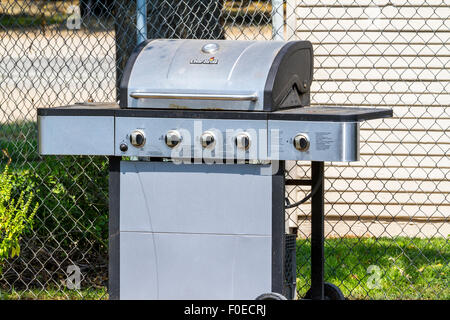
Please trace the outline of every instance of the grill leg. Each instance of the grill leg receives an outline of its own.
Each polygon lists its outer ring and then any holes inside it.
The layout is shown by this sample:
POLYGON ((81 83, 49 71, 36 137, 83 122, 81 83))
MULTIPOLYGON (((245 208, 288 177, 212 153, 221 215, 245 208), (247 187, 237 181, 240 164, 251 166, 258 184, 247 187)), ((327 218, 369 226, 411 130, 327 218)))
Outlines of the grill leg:
POLYGON ((120 227, 120 165, 121 157, 109 157, 109 272, 109 280, 108 291, 110 300, 120 300, 120 227))
POLYGON ((316 183, 321 183, 318 190, 312 198, 311 203, 312 216, 311 221, 311 298, 314 300, 324 300, 324 162, 312 162, 311 166, 312 172, 312 186, 316 186, 316 183))

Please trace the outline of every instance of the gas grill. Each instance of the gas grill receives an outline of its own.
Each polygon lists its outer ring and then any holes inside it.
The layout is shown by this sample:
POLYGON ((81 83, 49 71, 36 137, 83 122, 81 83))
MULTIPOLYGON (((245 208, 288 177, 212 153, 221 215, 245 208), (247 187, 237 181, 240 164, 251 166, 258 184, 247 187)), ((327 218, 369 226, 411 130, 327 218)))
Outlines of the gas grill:
POLYGON ((82 103, 63 107, 38 109, 39 149, 43 155, 105 155, 110 157, 109 191, 110 199, 109 294, 112 299, 249 299, 259 297, 295 297, 295 236, 285 234, 285 209, 299 205, 311 199, 312 217, 312 283, 308 298, 321 299, 339 289, 323 281, 324 161, 357 161, 359 157, 359 122, 392 116, 392 110, 375 108, 354 108, 310 106, 310 91, 313 75, 313 49, 308 41, 148 40, 135 49, 126 66, 120 88, 120 104, 102 103, 82 103), (284 164, 286 160, 312 161, 312 179, 285 181, 284 164), (297 203, 285 203, 285 184, 311 185, 311 194, 297 203))

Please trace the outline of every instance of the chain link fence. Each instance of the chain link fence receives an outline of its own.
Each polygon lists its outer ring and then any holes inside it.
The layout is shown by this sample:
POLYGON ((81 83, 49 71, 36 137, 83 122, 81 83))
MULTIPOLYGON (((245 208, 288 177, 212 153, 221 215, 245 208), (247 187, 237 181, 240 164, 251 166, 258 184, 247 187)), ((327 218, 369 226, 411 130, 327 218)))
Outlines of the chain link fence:
MULTIPOLYGON (((353 163, 326 163, 326 204, 325 279, 341 288, 348 299, 450 299, 449 281, 450 143, 450 4, 448 0, 308 0, 262 1, 146 0, 146 25, 148 38, 260 39, 310 40, 314 45, 315 69, 312 90, 312 105, 389 107, 394 109, 394 118, 365 122, 361 128, 361 161, 353 163)), ((13 198, 25 190, 34 194, 33 203, 39 203, 32 229, 22 233, 19 254, 13 257, 0 254, 0 298, 13 299, 107 299, 108 190, 107 185, 108 160, 102 157, 39 157, 37 147, 36 109, 87 101, 116 101, 118 81, 129 54, 137 43, 136 1, 114 0, 47 1, 7 0, 0 3, 0 146, 2 150, 1 169, 8 165, 13 198), (81 286, 72 285, 78 274, 81 286)), ((297 290, 300 298, 310 287, 310 207, 307 203, 297 208, 288 210, 286 224, 290 233, 297 234, 297 290)), ((288 162, 288 179, 306 179, 310 174, 309 163, 288 162)), ((292 202, 302 199, 309 190, 297 186, 288 186, 287 195, 292 202)), ((0 226, 0 245, 6 245, 5 227, 0 226)))

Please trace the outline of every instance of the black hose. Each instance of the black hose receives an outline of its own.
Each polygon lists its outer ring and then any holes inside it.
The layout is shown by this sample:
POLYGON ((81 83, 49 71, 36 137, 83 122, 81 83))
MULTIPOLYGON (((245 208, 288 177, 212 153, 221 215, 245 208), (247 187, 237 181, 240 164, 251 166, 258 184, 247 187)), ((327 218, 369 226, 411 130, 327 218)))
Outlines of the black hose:
POLYGON ((285 198, 286 203, 285 208, 286 209, 288 209, 296 207, 308 201, 311 197, 315 195, 318 190, 320 186, 323 181, 323 177, 321 176, 313 187, 311 191, 306 197, 299 201, 291 204, 289 203, 289 199, 287 198, 285 198))

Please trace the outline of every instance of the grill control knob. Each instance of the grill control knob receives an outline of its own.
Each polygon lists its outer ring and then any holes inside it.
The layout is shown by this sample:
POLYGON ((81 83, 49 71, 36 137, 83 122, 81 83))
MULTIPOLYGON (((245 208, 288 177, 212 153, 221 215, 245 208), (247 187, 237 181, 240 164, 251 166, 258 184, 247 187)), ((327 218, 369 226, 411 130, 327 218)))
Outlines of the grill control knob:
POLYGON ((295 148, 300 151, 307 151, 309 148, 310 144, 309 137, 305 134, 299 134, 295 136, 293 142, 295 148))
POLYGON ((201 135, 200 140, 200 142, 203 148, 213 148, 215 144, 216 141, 214 133, 210 131, 206 131, 201 135))
POLYGON ((125 152, 128 150, 128 145, 125 143, 121 143, 119 147, 120 151, 125 152))
POLYGON ((144 146, 146 141, 145 134, 140 130, 134 130, 130 135, 130 142, 133 146, 138 147, 142 147, 144 146))
POLYGON ((235 138, 235 143, 238 149, 244 150, 248 150, 250 146, 250 141, 251 143, 250 136, 249 137, 248 133, 239 133, 235 138))
POLYGON ((165 142, 168 147, 173 148, 177 146, 182 140, 182 137, 179 131, 175 130, 169 130, 166 135, 165 138, 165 142))

